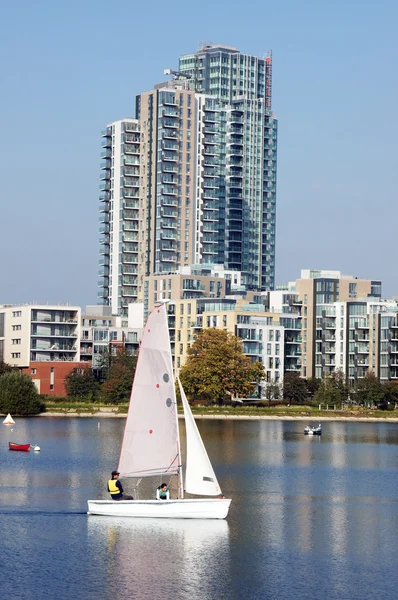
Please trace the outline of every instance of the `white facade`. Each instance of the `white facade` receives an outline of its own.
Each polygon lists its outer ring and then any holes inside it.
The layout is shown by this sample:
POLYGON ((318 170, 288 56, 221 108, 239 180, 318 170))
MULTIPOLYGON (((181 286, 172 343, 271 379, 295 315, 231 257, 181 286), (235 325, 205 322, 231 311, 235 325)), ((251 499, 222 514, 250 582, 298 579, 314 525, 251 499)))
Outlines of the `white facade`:
POLYGON ((109 124, 102 134, 100 201, 100 248, 98 301, 102 304, 107 303, 111 308, 112 314, 117 315, 123 314, 127 316, 127 304, 137 300, 138 254, 139 195, 140 179, 139 173, 140 157, 140 137, 138 120, 126 118, 109 124))
POLYGON ((19 306, 0 306, 0 311, 3 315, 4 323, 3 352, 3 361, 15 367, 28 367, 30 362, 66 361, 73 362, 80 360, 80 308, 75 306, 41 305, 30 304, 19 306))

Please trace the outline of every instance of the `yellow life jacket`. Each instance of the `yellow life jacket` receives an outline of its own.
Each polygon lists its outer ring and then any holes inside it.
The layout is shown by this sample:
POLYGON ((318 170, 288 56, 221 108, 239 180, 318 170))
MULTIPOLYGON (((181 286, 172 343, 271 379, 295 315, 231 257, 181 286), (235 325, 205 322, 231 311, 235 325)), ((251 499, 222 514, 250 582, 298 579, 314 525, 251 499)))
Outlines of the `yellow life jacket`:
POLYGON ((112 479, 108 481, 108 485, 109 491, 111 495, 117 495, 121 493, 119 488, 118 488, 116 484, 117 480, 112 479))

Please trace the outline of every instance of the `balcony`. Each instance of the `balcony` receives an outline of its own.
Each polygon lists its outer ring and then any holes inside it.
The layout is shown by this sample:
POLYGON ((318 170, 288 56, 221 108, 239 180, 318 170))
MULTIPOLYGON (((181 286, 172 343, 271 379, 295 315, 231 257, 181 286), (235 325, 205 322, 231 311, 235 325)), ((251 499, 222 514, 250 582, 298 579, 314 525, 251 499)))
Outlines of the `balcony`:
POLYGON ((164 118, 162 121, 162 124, 164 128, 172 128, 177 129, 179 126, 178 120, 173 120, 164 118))
POLYGON ((138 144, 133 145, 131 144, 124 144, 123 150, 125 154, 135 154, 139 155, 140 153, 140 148, 138 144))

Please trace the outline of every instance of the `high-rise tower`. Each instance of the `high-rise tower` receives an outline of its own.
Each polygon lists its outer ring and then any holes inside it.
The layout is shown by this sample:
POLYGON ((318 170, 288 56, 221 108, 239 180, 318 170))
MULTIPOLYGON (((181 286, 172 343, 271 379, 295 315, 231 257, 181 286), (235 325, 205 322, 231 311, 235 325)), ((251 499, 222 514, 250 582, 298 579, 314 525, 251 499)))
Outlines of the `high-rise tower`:
POLYGON ((140 143, 139 122, 135 119, 125 119, 109 124, 102 133, 100 200, 99 230, 100 234, 99 280, 98 303, 112 306, 112 314, 127 314, 127 305, 137 300, 138 276, 138 240, 139 220, 138 216, 140 177, 140 143))
MULTIPOLYGON (((274 288, 275 252, 276 195, 277 123, 271 107, 272 75, 272 55, 263 58, 242 54, 234 48, 207 44, 194 54, 182 56, 179 63, 179 72, 184 73, 198 93, 212 96, 220 104, 216 113, 220 122, 214 122, 214 131, 218 136, 218 155, 220 179, 217 189, 218 205, 222 225, 219 229, 219 259, 226 267, 242 271, 244 283, 250 288, 269 289, 274 288)), ((205 176, 205 169, 198 168, 198 177, 205 176)))
POLYGON ((127 314, 127 303, 145 299, 145 276, 174 272, 179 268, 192 264, 221 264, 227 269, 242 272, 242 284, 249 289, 268 290, 274 287, 277 122, 271 110, 271 85, 272 69, 271 56, 263 58, 241 54, 236 49, 222 46, 205 46, 195 54, 180 57, 179 71, 168 71, 175 79, 156 85, 153 90, 140 94, 136 101, 136 119, 126 119, 110 124, 103 134, 103 151, 100 228, 101 234, 100 282, 99 301, 112 306, 112 312, 127 314))

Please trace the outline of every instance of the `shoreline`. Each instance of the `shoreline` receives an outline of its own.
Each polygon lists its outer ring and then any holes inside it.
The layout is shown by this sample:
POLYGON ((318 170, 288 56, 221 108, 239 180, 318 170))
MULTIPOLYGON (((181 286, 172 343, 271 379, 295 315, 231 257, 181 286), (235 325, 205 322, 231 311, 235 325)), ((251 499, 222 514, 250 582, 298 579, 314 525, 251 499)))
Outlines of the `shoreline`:
MULTIPOLYGON (((326 421, 367 422, 381 422, 398 423, 398 417, 384 418, 371 417, 339 416, 328 417, 324 416, 300 416, 278 415, 206 415, 194 414, 194 419, 204 419, 241 420, 266 420, 289 421, 326 421)), ((65 417, 69 418, 73 417, 92 418, 126 418, 128 414, 121 414, 111 411, 99 411, 101 412, 90 413, 68 412, 50 412, 42 413, 34 416, 43 417, 65 417)), ((179 419, 184 419, 183 415, 178 415, 179 419)))

